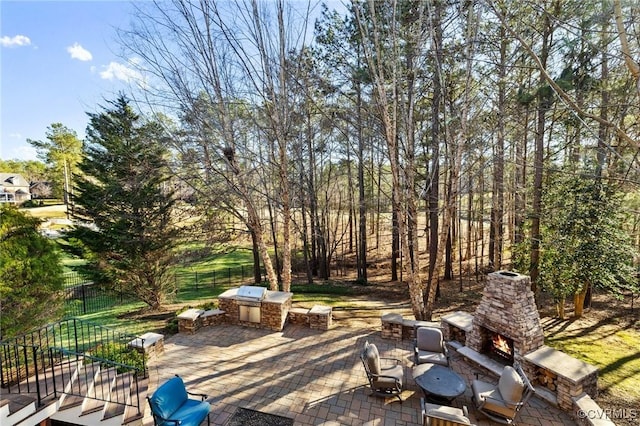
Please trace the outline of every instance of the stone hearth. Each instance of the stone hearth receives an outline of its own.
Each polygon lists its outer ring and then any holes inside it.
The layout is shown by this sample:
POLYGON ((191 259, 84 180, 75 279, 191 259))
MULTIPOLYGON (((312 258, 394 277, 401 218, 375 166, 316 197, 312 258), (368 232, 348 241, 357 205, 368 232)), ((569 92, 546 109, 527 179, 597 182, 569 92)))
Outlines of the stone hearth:
POLYGON ((486 348, 486 340, 490 334, 487 330, 497 333, 513 341, 514 360, 519 361, 524 355, 541 347, 544 342, 544 336, 533 293, 530 288, 530 277, 512 272, 504 271, 498 271, 488 275, 482 298, 474 314, 471 330, 466 334, 466 346, 479 353, 483 353, 486 348))

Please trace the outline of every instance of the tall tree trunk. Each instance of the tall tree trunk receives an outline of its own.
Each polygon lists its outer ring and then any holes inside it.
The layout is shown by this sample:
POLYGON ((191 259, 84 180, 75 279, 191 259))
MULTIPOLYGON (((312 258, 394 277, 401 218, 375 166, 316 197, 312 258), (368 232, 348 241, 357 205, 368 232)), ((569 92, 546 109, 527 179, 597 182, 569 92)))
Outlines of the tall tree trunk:
POLYGON ((361 84, 359 79, 356 84, 357 110, 356 121, 358 136, 358 193, 359 197, 358 201, 359 213, 359 227, 357 277, 359 282, 367 283, 367 239, 366 202, 364 172, 364 150, 365 148, 363 130, 361 84))
MULTIPOLYGON (((546 113, 550 108, 553 94, 549 94, 547 90, 540 90, 538 97, 537 116, 535 140, 534 167, 534 176, 532 202, 531 243, 531 261, 530 274, 532 291, 536 292, 539 273, 541 230, 540 231, 541 218, 541 207, 542 191, 544 168, 544 142, 546 118, 546 113)), ((552 30, 549 14, 545 14, 543 19, 542 44, 540 56, 541 65, 545 70, 549 54, 549 47, 552 30)), ((542 73, 539 79, 539 87, 542 88, 546 86, 546 80, 542 73)))
POLYGON ((496 134, 496 143, 494 147, 494 169, 492 203, 491 216, 490 247, 489 251, 490 257, 490 263, 493 270, 498 270, 502 268, 502 257, 504 228, 503 224, 504 212, 504 156, 505 134, 505 123, 506 91, 505 87, 506 81, 506 53, 508 41, 507 40, 506 31, 501 26, 500 31, 500 57, 498 67, 498 104, 496 134))
POLYGON ((289 292, 291 288, 291 206, 291 198, 288 172, 289 168, 288 154, 289 118, 287 77, 288 69, 287 61, 286 32, 284 20, 284 4, 279 0, 277 5, 279 53, 279 67, 278 71, 279 97, 273 96, 273 101, 279 101, 281 105, 277 110, 276 121, 276 130, 279 153, 279 170, 283 223, 283 252, 282 275, 282 287, 283 291, 289 292))
MULTIPOLYGON (((375 0, 371 0, 367 3, 369 15, 365 21, 363 5, 359 3, 354 5, 354 10, 359 31, 363 39, 372 43, 364 43, 365 56, 372 78, 373 92, 377 108, 383 127, 390 165, 392 181, 393 199, 393 209, 398 215, 398 228, 402 249, 409 246, 407 228, 407 205, 407 197, 415 197, 415 191, 405 191, 404 184, 401 178, 407 179, 408 175, 402 175, 402 168, 399 162, 398 117, 398 96, 395 92, 399 77, 397 61, 399 44, 397 28, 397 21, 391 23, 391 40, 381 40, 382 32, 382 26, 376 13, 376 4, 375 0), (386 68, 388 64, 386 46, 389 42, 393 53, 393 59, 390 65, 390 75, 387 75, 386 68), (388 94, 387 83, 395 93, 388 94)), ((423 318, 423 288, 420 275, 419 263, 419 257, 415 256, 412 263, 411 257, 402 255, 403 271, 407 273, 407 280, 413 313, 417 320, 423 318)))
POLYGON ((438 259, 439 239, 440 163, 441 123, 442 99, 442 78, 441 69, 444 57, 442 46, 442 25, 441 20, 443 4, 437 0, 433 6, 431 19, 432 41, 435 51, 435 62, 432 76, 433 94, 431 110, 431 160, 428 199, 429 221, 429 264, 425 306, 433 305, 433 301, 428 299, 435 296, 437 282, 436 271, 436 264, 438 259))
POLYGON ((254 230, 250 230, 252 241, 253 264, 254 278, 254 283, 258 284, 262 282, 262 277, 260 259, 260 252, 257 241, 256 234, 254 230))

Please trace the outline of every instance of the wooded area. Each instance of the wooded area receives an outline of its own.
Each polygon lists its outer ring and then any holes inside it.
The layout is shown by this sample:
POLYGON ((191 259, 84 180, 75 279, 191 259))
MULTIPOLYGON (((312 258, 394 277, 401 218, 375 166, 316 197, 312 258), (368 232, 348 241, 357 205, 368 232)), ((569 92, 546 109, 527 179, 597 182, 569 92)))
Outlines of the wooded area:
POLYGON ((534 287, 549 290, 560 305, 566 297, 576 297, 576 306, 583 306, 593 285, 617 295, 638 292, 636 252, 640 244, 638 204, 638 96, 640 91, 638 6, 620 1, 451 1, 433 0, 361 1, 327 6, 301 2, 242 0, 235 2, 174 0, 140 4, 130 26, 118 32, 125 56, 145 76, 130 94, 142 113, 169 131, 172 169, 179 192, 209 220, 201 229, 211 241, 247 232, 254 243, 257 271, 262 262, 271 287, 290 290, 292 265, 300 265, 309 278, 330 279, 331 265, 354 258, 359 282, 367 282, 367 266, 390 260, 390 279, 406 281, 416 319, 431 319, 439 279, 475 275, 508 267, 530 275, 534 287), (230 218, 244 226, 231 230, 230 218))
MULTIPOLYGON (((558 215, 543 198, 558 176, 592 181, 590 202, 627 192, 626 198, 606 208, 597 207, 582 219, 589 229, 602 229, 603 214, 625 248, 638 245, 636 212, 637 162, 638 65, 633 59, 638 50, 637 8, 617 1, 467 2, 425 1, 353 2, 335 11, 324 6, 310 38, 312 4, 248 1, 233 3, 175 1, 152 7, 141 6, 134 26, 119 33, 128 56, 137 57, 148 79, 141 83, 138 101, 163 117, 173 132, 176 174, 195 189, 195 197, 212 211, 233 215, 247 225, 267 270, 270 284, 290 289, 291 254, 302 253, 310 277, 328 278, 330 264, 348 255, 355 254, 359 280, 366 281, 372 250, 382 246, 379 259, 391 256, 391 278, 396 280, 401 266, 416 318, 431 318, 438 277, 501 268, 511 263, 532 277, 533 283, 552 287, 558 298, 587 292, 591 285, 606 287, 614 293, 637 288, 632 270, 633 252, 595 244, 603 235, 559 223, 560 234, 550 234, 548 220, 558 215), (586 283, 576 274, 583 258, 544 261, 543 253, 576 251, 567 238, 595 257, 590 268, 604 268, 603 258, 616 257, 605 278, 586 283), (274 268, 265 244, 269 238, 277 241, 274 268)), ((559 194, 583 203, 579 192, 559 194)))

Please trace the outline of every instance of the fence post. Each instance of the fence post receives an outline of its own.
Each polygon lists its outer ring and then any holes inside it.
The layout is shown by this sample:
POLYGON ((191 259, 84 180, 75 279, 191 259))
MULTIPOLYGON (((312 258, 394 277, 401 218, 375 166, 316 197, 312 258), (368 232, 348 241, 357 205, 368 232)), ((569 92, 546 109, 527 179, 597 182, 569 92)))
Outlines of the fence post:
POLYGON ((42 406, 42 399, 41 395, 40 386, 37 357, 37 348, 34 346, 32 346, 35 375, 35 382, 37 397, 38 406, 42 406))
POLYGON ((76 318, 73 318, 73 328, 75 344, 75 349, 76 355, 79 351, 78 340, 78 338, 77 322, 76 318))
POLYGON ((195 271, 195 279, 196 289, 196 293, 198 290, 198 271, 195 271))
POLYGON ((83 310, 83 314, 86 314, 87 312, 85 289, 85 284, 82 284, 81 287, 82 292, 83 310))
POLYGON ((231 269, 229 266, 228 271, 228 283, 230 286, 231 282, 231 269))
POLYGON ((216 284, 216 272, 217 271, 213 270, 213 284, 214 288, 216 284))

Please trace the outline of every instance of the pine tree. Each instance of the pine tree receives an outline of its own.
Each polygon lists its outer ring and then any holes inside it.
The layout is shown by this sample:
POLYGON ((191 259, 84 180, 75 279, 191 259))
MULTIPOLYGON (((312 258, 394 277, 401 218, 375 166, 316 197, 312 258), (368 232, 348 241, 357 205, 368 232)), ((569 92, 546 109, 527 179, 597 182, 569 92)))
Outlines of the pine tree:
POLYGON ((618 297, 628 290, 637 291, 637 283, 633 266, 635 251, 629 236, 623 229, 624 218, 622 213, 620 192, 603 180, 594 178, 592 173, 584 172, 578 175, 565 167, 555 174, 543 200, 545 223, 542 234, 541 281, 543 288, 553 294, 558 304, 559 317, 563 317, 563 304, 566 297, 574 297, 574 313, 577 318, 581 316, 585 296, 590 288, 597 288, 618 297))
POLYGON ((80 164, 82 175, 77 177, 76 219, 92 222, 95 226, 80 226, 71 232, 72 241, 78 242, 90 260, 89 270, 94 280, 100 283, 120 286, 122 290, 134 295, 153 309, 158 309, 174 289, 174 281, 170 273, 174 258, 173 250, 177 243, 178 230, 173 220, 174 200, 167 160, 168 154, 162 128, 158 122, 145 122, 132 109, 125 97, 121 96, 111 103, 113 108, 98 114, 89 114, 90 122, 84 147, 85 158, 80 164))

